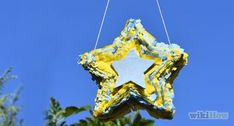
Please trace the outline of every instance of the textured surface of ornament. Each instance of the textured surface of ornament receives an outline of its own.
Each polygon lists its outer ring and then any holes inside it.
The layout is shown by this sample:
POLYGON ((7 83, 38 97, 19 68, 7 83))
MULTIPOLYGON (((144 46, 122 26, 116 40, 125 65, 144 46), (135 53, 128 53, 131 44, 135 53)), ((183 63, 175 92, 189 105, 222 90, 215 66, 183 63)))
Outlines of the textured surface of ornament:
POLYGON ((172 84, 182 67, 187 64, 188 54, 179 46, 175 44, 166 44, 161 42, 157 42, 153 36, 145 30, 139 20, 130 19, 127 22, 119 37, 115 39, 113 44, 84 54, 80 58, 80 63, 85 69, 89 71, 93 78, 98 83, 98 89, 93 112, 93 116, 101 120, 111 120, 117 118, 135 110, 144 109, 152 116, 156 118, 168 119, 172 119, 175 112, 175 108, 173 104, 174 93, 172 84), (142 64, 141 60, 144 65, 136 65, 138 61, 142 64), (121 69, 126 69, 125 72, 121 72, 121 69), (127 65, 131 61, 132 66, 127 65), (133 60, 138 58, 138 60, 133 60), (126 65, 125 64, 126 59, 126 65))

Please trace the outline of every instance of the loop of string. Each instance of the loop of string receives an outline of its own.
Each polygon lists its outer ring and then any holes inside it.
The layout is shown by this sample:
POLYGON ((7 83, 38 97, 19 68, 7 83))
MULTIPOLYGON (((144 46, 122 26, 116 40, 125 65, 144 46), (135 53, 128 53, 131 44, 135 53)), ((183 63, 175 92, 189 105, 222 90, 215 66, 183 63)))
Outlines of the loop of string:
POLYGON ((100 36, 102 29, 105 19, 107 11, 109 6, 110 0, 108 0, 106 5, 104 13, 102 19, 100 27, 98 32, 97 39, 96 40, 94 49, 98 48, 97 47, 97 45, 99 41, 100 36))
POLYGON ((170 38, 168 32, 164 18, 162 12, 161 7, 159 1, 160 0, 156 0, 156 1, 160 15, 163 25, 164 29, 165 32, 168 40, 168 43, 171 44, 170 38))
MULTIPOLYGON (((96 40, 94 49, 98 48, 97 47, 98 41, 99 43, 100 33, 101 35, 103 25, 106 17, 107 11, 109 7, 110 0, 107 0, 107 1, 104 13, 102 19, 100 27, 98 33, 96 40)), ((168 33, 167 27, 165 22, 163 14, 161 8, 159 1, 160 0, 155 0, 157 4, 158 9, 160 14, 161 20, 163 24, 164 30, 166 34, 167 39, 169 44, 171 44, 170 37, 168 33)))

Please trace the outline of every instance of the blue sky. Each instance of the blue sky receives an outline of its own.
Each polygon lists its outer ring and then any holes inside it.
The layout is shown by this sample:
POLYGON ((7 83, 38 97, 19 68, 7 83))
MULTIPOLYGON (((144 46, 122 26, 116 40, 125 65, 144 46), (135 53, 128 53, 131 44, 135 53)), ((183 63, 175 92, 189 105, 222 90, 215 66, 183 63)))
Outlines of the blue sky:
MULTIPOLYGON (((76 63, 79 55, 94 48, 96 37, 105 6, 107 0, 32 0, 2 0, 0 3, 0 72, 9 66, 14 67, 14 73, 18 75, 18 78, 13 85, 22 84, 24 88, 19 103, 22 107, 21 117, 24 118, 26 126, 40 126, 44 124, 44 113, 49 104, 49 98, 52 96, 58 99, 63 106, 74 105, 78 106, 85 105, 93 105, 97 88, 87 71, 84 71, 82 67, 76 63)), ((177 112, 174 119, 170 121, 162 120, 156 120, 156 124, 161 126, 172 125, 178 126, 183 125, 195 126, 199 125, 204 126, 210 125, 215 126, 227 126, 233 124, 234 104, 232 91, 234 87, 232 77, 233 79, 234 62, 233 55, 234 46, 233 42, 234 28, 234 10, 233 6, 234 2, 230 0, 217 1, 213 0, 177 0, 173 1, 167 0, 161 0, 161 4, 172 42, 178 44, 186 50, 190 55, 188 64, 181 72, 179 76, 174 83, 175 95, 174 103, 177 109, 177 112), (190 120, 188 116, 188 112, 193 112, 198 110, 212 110, 222 112, 229 112, 230 119, 226 120, 190 120)), ((103 29, 98 47, 102 47, 113 42, 114 38, 118 36, 128 18, 141 19, 145 28, 160 41, 167 41, 156 5, 155 0, 112 0, 110 6, 103 29)), ((70 120, 77 120, 85 116, 89 115, 89 113, 83 113, 79 116, 75 116, 70 120)), ((13 90, 12 86, 5 90, 13 90)), ((145 117, 150 118, 145 112, 145 117)))

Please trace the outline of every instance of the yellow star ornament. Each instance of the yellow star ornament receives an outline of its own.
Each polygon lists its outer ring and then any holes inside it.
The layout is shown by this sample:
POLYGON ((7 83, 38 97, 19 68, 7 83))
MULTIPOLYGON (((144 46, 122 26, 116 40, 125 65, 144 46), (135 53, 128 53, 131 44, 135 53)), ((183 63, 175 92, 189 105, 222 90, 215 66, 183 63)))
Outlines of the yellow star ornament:
POLYGON ((139 20, 129 19, 119 37, 115 39, 113 44, 84 54, 80 58, 80 63, 84 68, 90 72, 93 78, 98 83, 98 89, 93 112, 93 116, 101 120, 112 120, 124 115, 134 110, 143 109, 147 110, 150 115, 156 118, 168 119, 172 119, 175 112, 175 108, 172 102, 174 97, 174 93, 172 84, 182 67, 187 64, 187 60, 188 54, 184 52, 184 50, 175 44, 166 44, 159 42, 157 42, 155 38, 145 30, 139 20), (145 65, 143 72, 138 73, 137 69, 140 69, 142 65, 134 66, 136 62, 133 60, 129 60, 132 65, 124 67, 124 65, 117 70, 115 66, 116 62, 124 61, 123 60, 129 57, 133 59, 132 54, 136 57, 142 59, 145 65), (125 67, 132 67, 132 69, 123 76, 118 72, 122 69, 129 69, 125 67), (123 81, 119 81, 120 78, 124 78, 123 81), (136 72, 131 72, 136 70, 136 72))

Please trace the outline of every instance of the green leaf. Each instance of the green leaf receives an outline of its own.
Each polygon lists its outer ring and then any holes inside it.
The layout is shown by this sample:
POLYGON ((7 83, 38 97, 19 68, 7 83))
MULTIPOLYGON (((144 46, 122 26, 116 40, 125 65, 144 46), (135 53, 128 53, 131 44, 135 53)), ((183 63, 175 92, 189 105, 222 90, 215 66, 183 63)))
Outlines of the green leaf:
POLYGON ((134 118, 133 122, 133 126, 137 126, 137 125, 141 120, 142 118, 139 112, 137 112, 134 118))
POLYGON ((68 117, 72 115, 77 114, 83 111, 87 111, 91 110, 91 107, 89 106, 85 106, 81 107, 69 106, 71 107, 66 107, 64 110, 63 116, 66 117, 68 117))
POLYGON ((0 99, 0 106, 3 106, 7 100, 8 97, 6 96, 1 96, 0 99))
POLYGON ((81 124, 86 125, 88 124, 86 120, 82 119, 80 121, 81 124))

